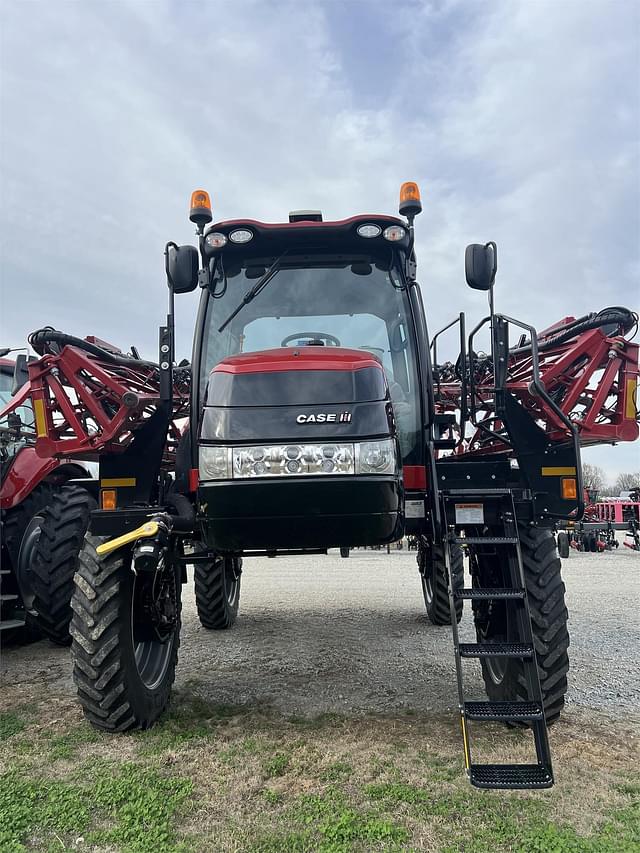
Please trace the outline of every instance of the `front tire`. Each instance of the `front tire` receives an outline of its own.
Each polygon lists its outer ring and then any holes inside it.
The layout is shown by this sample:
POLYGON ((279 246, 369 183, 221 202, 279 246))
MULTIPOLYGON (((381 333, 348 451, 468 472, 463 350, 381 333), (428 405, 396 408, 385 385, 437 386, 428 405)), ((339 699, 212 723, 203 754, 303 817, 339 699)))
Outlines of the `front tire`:
POLYGON ((216 556, 211 563, 196 562, 194 575, 196 604, 199 619, 203 627, 210 630, 225 630, 235 625, 239 607, 242 558, 216 556))
MULTIPOLYGON (((552 531, 545 529, 520 527, 519 532, 524 573, 541 690, 547 725, 553 724, 560 716, 567 688, 569 634, 567 625, 568 613, 565 603, 565 588, 561 575, 561 565, 552 531)), ((481 659, 483 677, 488 698, 493 701, 530 700, 522 661, 515 658, 481 659)), ((518 639, 509 616, 514 605, 501 601, 492 612, 485 604, 473 609, 478 642, 513 642, 518 639)), ((506 569, 498 564, 496 558, 483 564, 482 558, 474 562, 481 576, 481 586, 510 586, 506 569)))
MULTIPOLYGON (((451 614, 448 590, 448 582, 442 546, 427 544, 424 540, 419 543, 417 559, 422 585, 423 594, 428 618, 435 626, 451 625, 451 614)), ((452 582, 453 590, 464 587, 464 568, 463 551, 458 544, 452 543, 450 547, 452 582)), ((455 599, 455 606, 456 623, 461 621, 463 610, 463 603, 462 599, 455 599)))
POLYGON ((148 728, 156 721, 169 702, 178 657, 181 602, 180 570, 175 566, 160 566, 157 572, 140 571, 135 576, 131 568, 131 550, 125 547, 102 558, 97 555, 96 548, 104 539, 88 534, 79 556, 72 604, 73 616, 70 629, 72 639, 73 674, 84 715, 94 727, 111 732, 148 728))

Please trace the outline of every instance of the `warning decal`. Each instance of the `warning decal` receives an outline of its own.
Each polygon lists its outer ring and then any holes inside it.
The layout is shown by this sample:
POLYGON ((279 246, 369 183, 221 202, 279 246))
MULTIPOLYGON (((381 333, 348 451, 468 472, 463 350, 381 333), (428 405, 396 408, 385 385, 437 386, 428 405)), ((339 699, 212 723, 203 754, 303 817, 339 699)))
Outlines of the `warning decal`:
POLYGON ((472 524, 484 524, 483 503, 465 503, 463 504, 455 504, 455 521, 457 525, 472 524))

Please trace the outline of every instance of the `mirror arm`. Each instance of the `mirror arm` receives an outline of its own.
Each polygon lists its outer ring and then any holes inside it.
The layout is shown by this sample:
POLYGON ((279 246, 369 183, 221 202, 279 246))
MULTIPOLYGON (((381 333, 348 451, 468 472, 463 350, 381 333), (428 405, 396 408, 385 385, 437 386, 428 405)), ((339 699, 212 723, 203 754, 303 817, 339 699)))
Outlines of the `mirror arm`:
POLYGON ((175 324, 174 317, 174 306, 175 302, 174 283, 169 267, 169 256, 171 250, 178 251, 178 245, 171 241, 165 245, 165 267, 168 289, 168 309, 166 325, 159 327, 159 355, 158 360, 160 379, 159 385, 160 389, 160 399, 172 406, 173 396, 173 372, 175 324))
POLYGON ((414 221, 415 215, 407 215, 407 220, 409 236, 409 241, 406 253, 405 275, 410 283, 416 282, 417 269, 417 265, 414 253, 415 236, 414 225, 414 221))

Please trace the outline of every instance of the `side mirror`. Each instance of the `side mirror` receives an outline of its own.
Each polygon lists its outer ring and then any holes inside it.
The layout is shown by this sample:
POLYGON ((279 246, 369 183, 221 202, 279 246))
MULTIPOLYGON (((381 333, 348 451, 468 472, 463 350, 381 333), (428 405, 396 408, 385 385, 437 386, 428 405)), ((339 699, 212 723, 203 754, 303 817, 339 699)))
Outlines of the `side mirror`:
POLYGON ((15 396, 22 387, 29 379, 28 372, 28 358, 26 354, 23 353, 16 356, 16 362, 15 360, 13 379, 11 390, 11 396, 15 396))
POLYGON ((490 290, 494 283, 497 270, 497 247, 494 241, 484 245, 474 244, 467 246, 465 254, 465 270, 466 280, 469 286, 474 289, 486 291, 490 290))
POLYGON ((174 292, 180 294, 194 291, 198 285, 199 258, 197 249, 192 245, 177 246, 171 243, 166 249, 166 271, 168 281, 174 292))

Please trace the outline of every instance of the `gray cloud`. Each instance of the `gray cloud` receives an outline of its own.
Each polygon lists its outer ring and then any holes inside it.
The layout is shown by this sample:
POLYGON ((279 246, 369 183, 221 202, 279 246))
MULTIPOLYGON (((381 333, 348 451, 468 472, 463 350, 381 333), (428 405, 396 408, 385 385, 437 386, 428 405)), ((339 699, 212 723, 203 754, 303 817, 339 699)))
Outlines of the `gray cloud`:
MULTIPOLYGON (((495 238, 500 246, 498 306, 541 327, 559 318, 615 304, 638 305, 640 179, 638 85, 639 11, 631 2, 493 2, 303 4, 291 2, 195 3, 133 2, 5 4, 1 33, 1 145, 2 342, 17 345, 32 329, 47 323, 81 334, 93 333, 126 347, 133 343, 152 355, 165 303, 161 251, 167 239, 192 240, 186 214, 189 192, 198 185, 210 189, 219 218, 246 216, 280 221, 291 208, 313 206, 336 218, 363 211, 394 211, 400 181, 413 178, 422 184, 426 211, 419 222, 420 271, 433 330, 462 308, 480 317, 485 301, 463 287, 462 260, 465 243, 495 238)), ((638 466, 636 447, 594 451, 610 471, 638 466)), ((180 352, 188 355, 194 300, 179 303, 180 352)))

